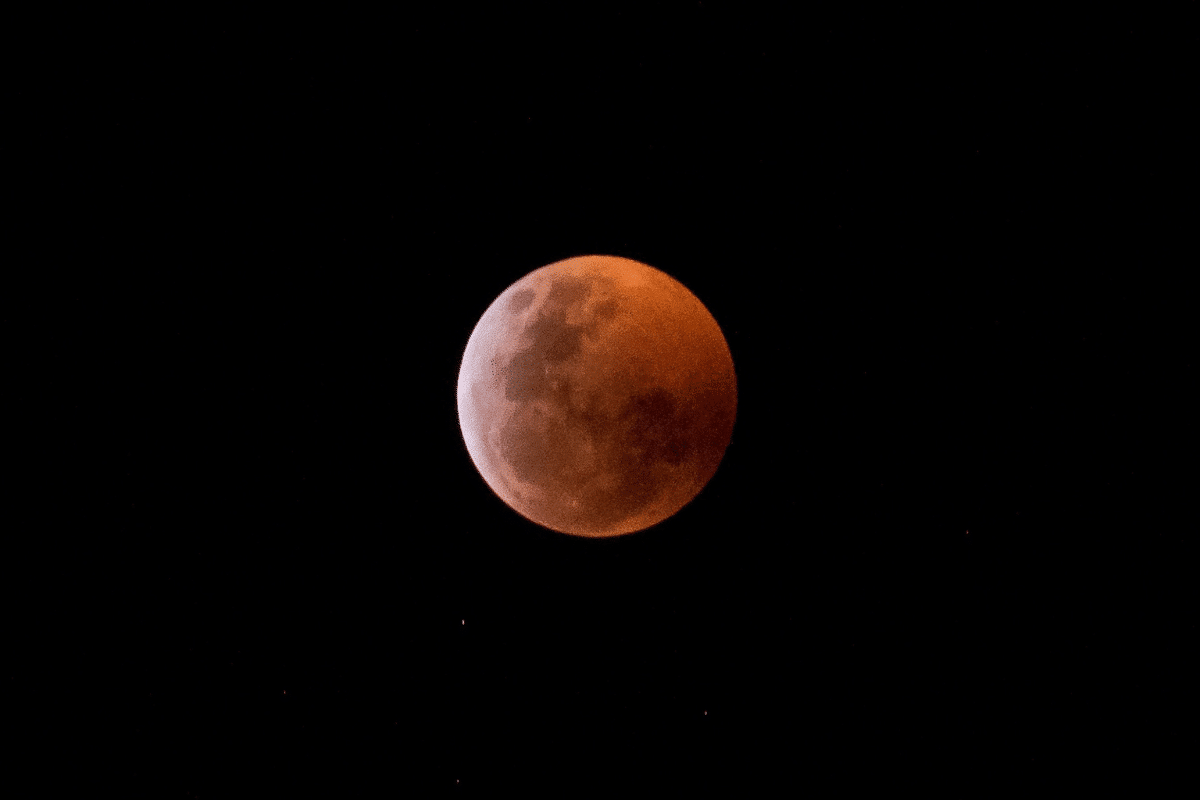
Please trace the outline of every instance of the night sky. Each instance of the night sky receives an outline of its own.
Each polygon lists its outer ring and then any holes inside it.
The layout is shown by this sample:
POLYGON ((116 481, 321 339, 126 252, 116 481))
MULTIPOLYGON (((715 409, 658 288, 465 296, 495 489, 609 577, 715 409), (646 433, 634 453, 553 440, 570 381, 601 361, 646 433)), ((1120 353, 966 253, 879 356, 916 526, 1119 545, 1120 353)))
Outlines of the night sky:
POLYGON ((161 22, 161 36, 112 38, 18 75, 32 145, 52 151, 26 209, 40 225, 35 268, 52 277, 51 374, 53 501, 39 598, 18 629, 34 637, 8 676, 15 700, 76 697, 50 727, 101 759, 84 777, 115 797, 378 797, 515 791, 572 798, 592 788, 744 791, 767 784, 793 792, 943 784, 968 791, 1004 776, 1115 767, 1159 772, 1181 763, 1196 734, 1182 684, 1196 633, 1190 531, 1171 506, 1194 482, 1193 422, 1177 422, 1196 362, 1177 353, 1193 320, 1172 311, 1195 253, 1177 245, 1187 206, 1173 207, 1187 103, 1168 86, 1185 59, 1167 29, 1107 19, 1055 31, 985 14, 959 20, 762 13, 707 0, 648 14, 595 3, 568 12, 452 9, 414 14, 161 22), (674 275, 703 301, 724 330, 738 374, 739 414, 731 445, 711 484, 676 516, 649 530, 610 540, 575 539, 540 528, 504 506, 473 468, 458 428, 454 390, 464 345, 487 304, 519 277, 551 262, 587 253, 631 257, 674 275))

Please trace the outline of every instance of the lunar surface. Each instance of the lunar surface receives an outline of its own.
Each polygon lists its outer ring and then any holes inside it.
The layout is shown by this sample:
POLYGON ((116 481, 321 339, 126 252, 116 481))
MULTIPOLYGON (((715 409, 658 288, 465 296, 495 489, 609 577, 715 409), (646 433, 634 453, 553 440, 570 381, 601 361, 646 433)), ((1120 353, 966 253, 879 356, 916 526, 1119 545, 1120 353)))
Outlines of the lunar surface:
POLYGON ((731 438, 738 401, 732 357, 719 326, 704 306, 684 285, 662 272, 630 259, 587 255, 558 262, 532 272, 508 288, 489 306, 469 338, 458 377, 457 402, 461 429, 470 457, 491 489, 516 512, 547 528, 577 536, 612 537, 645 529, 673 515, 696 496, 715 473, 731 438))

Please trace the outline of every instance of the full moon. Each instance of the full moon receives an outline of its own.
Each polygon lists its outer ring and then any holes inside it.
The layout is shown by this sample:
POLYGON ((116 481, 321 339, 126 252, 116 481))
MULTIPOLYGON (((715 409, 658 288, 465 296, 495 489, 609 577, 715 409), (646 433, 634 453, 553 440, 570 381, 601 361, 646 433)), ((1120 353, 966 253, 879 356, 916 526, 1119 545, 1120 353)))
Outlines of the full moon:
POLYGON ((487 309, 469 337, 458 376, 457 403, 460 426, 471 459, 491 490, 516 512, 542 526, 575 536, 610 537, 643 530, 675 514, 701 491, 715 473, 731 439, 737 407, 736 379, 730 350, 715 319, 696 296, 674 278, 640 262, 612 256, 583 256, 540 267, 507 288, 487 309))

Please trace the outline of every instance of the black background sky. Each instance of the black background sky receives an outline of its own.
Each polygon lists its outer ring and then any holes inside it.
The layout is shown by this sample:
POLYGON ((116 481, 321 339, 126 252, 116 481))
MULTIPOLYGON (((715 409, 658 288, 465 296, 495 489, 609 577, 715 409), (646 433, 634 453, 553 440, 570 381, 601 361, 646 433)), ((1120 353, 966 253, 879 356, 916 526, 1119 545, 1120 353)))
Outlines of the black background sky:
POLYGON ((126 35, 92 37, 90 20, 72 26, 80 40, 17 74, 37 180, 27 199, 41 241, 30 263, 51 279, 54 317, 31 342, 53 342, 54 473, 80 523, 47 526, 69 625, 47 635, 36 604, 28 628, 66 651, 44 663, 74 695, 77 740, 106 754, 90 779, 124 797, 381 796, 412 789, 496 795, 497 786, 570 798, 593 786, 911 785, 1059 768, 1173 766, 1185 752, 1184 657, 1196 635, 1186 537, 1168 509, 1193 474, 1178 411, 1195 362, 1175 355, 1188 320, 1169 310, 1195 257, 1172 243, 1186 215, 1180 167, 1186 103, 1170 89, 1189 43, 1169 35, 1170 23, 1101 19, 1053 29, 988 10, 960 19, 849 11, 837 19, 706 2, 642 11, 598 4, 551 10, 180 20, 95 20, 126 35), (691 505, 654 529, 606 542, 565 538, 522 519, 493 495, 471 464, 457 425, 454 382, 468 334, 492 298, 531 269, 590 252, 637 258, 678 278, 707 305, 726 333, 740 381, 738 427, 717 476, 691 505))

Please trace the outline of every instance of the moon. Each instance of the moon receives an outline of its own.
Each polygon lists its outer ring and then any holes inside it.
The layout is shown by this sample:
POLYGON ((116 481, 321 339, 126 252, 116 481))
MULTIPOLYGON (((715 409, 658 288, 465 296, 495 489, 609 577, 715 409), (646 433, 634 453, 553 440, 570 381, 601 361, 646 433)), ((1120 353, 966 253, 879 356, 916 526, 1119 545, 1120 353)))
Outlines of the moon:
POLYGON ((460 428, 472 461, 492 491, 517 513, 547 528, 577 537, 612 537, 646 529, 675 514, 704 488, 716 471, 731 440, 737 405, 736 379, 730 349, 716 321, 699 299, 674 278, 645 264, 615 256, 581 256, 538 268, 510 286, 488 307, 471 334, 462 359, 456 390, 460 428))

